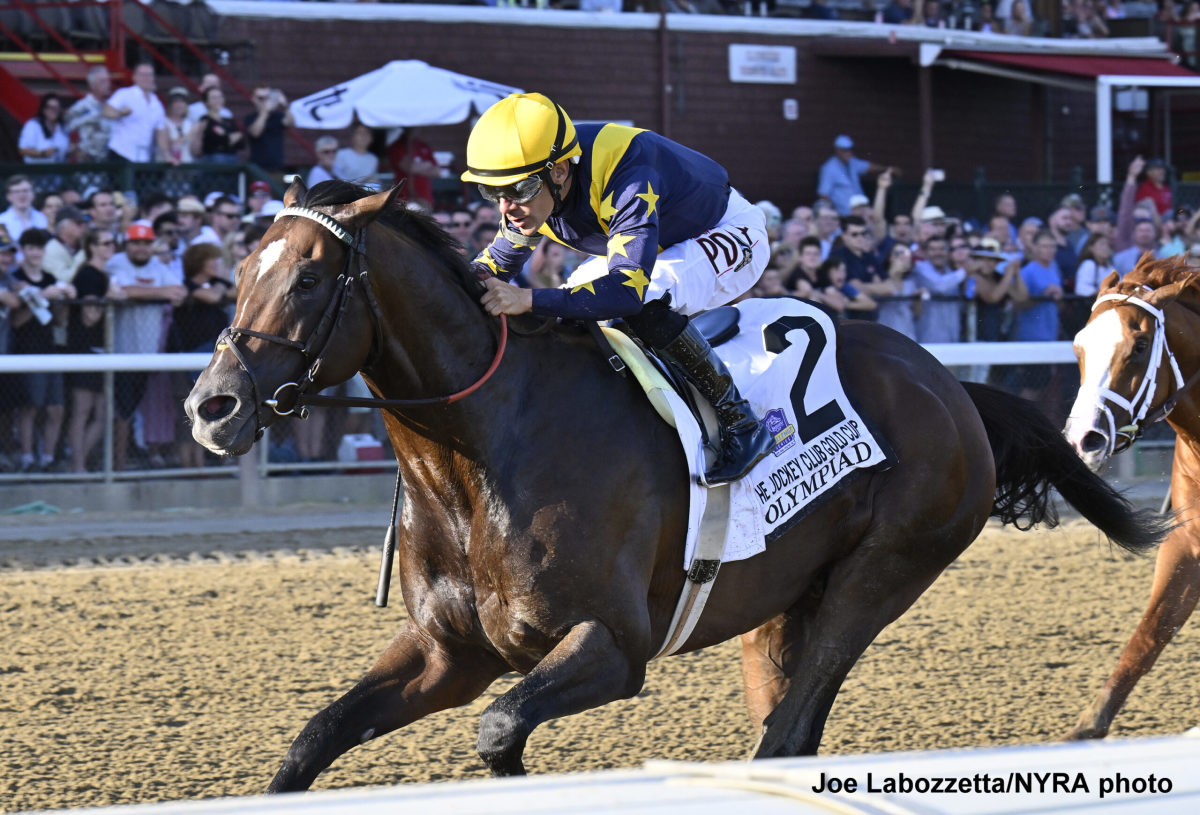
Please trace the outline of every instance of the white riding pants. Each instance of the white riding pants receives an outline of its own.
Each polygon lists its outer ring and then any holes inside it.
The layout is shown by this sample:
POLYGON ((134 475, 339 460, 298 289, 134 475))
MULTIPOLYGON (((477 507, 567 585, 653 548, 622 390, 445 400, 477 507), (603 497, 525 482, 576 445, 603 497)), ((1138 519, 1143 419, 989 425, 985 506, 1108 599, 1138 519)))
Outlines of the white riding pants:
MULTIPOLYGON (((646 303, 670 293, 672 310, 688 316, 727 304, 756 285, 770 259, 770 249, 764 214, 735 190, 731 190, 728 206, 720 222, 714 227, 698 236, 667 247, 657 256, 644 297, 646 303)), ((608 274, 607 259, 595 256, 581 264, 571 276, 569 285, 608 274)))

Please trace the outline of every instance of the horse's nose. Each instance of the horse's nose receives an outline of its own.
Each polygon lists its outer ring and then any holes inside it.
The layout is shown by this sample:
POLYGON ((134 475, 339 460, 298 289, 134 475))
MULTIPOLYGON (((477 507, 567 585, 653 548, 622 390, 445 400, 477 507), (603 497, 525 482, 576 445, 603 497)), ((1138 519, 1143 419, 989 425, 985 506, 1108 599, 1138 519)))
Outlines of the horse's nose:
POLYGON ((188 399, 185 403, 185 411, 188 417, 193 423, 200 422, 218 422, 233 414, 237 410, 238 402, 236 397, 226 394, 222 394, 198 399, 188 399))
POLYGON ((1103 434, 1095 430, 1090 430, 1079 440, 1079 448, 1082 453, 1087 454, 1093 454, 1105 451, 1107 448, 1108 440, 1103 434))

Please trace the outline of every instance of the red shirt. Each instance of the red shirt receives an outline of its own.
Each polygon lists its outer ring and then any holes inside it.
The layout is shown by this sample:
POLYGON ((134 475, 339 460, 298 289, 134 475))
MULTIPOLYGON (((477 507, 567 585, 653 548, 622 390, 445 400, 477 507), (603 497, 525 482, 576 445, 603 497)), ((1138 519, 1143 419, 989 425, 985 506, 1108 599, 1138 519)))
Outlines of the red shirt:
POLYGON ((1135 202, 1139 202, 1147 198, 1153 199, 1159 215, 1165 215, 1173 209, 1173 196, 1170 188, 1166 185, 1158 186, 1150 179, 1145 179, 1136 190, 1135 202))
POLYGON ((387 152, 387 157, 394 175, 394 180, 397 184, 403 179, 407 179, 402 195, 406 199, 423 201, 433 206, 433 188, 432 179, 427 176, 419 174, 408 175, 403 168, 407 158, 425 161, 436 166, 437 162, 430 145, 419 139, 409 139, 400 137, 390 145, 387 152))

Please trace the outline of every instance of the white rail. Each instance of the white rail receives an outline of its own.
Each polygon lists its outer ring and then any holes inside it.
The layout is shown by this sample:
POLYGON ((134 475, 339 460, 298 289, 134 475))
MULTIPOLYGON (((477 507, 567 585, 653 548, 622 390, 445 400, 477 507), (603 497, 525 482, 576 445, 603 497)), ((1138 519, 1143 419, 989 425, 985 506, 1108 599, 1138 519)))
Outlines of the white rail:
POLYGON ((1187 736, 1062 744, 766 760, 747 763, 649 762, 644 769, 316 792, 295 796, 231 798, 78 810, 93 815, 280 815, 301 812, 311 815, 395 815, 527 815, 553 813, 576 815, 729 815, 1004 815, 1193 815, 1200 810, 1200 739, 1187 736))
MULTIPOLYGON (((179 354, 105 354, 61 355, 0 355, 0 373, 61 372, 90 372, 183 371, 200 370, 208 364, 212 355, 200 353, 179 354)), ((1071 342, 1044 342, 1028 343, 1006 342, 977 342, 973 343, 938 343, 925 346, 938 360, 947 365, 1004 365, 1072 363, 1075 359, 1071 342)))

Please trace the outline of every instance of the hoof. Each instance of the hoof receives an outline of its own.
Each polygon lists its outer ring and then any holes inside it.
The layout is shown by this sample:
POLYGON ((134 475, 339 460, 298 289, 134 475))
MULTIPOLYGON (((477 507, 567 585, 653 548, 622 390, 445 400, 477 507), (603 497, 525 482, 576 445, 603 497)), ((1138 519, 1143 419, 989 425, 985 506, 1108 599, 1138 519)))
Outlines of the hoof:
POLYGON ((1060 741, 1078 741, 1104 739, 1108 733, 1107 729, 1102 729, 1091 726, 1077 726, 1061 737, 1060 741))
POLYGON ((520 776, 526 774, 522 758, 529 731, 525 722, 518 716, 496 707, 486 710, 481 720, 477 748, 477 752, 494 777, 520 776))

